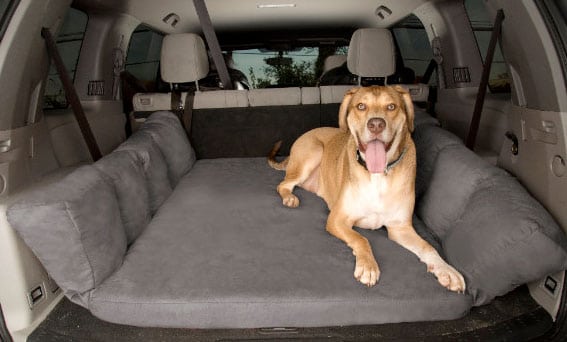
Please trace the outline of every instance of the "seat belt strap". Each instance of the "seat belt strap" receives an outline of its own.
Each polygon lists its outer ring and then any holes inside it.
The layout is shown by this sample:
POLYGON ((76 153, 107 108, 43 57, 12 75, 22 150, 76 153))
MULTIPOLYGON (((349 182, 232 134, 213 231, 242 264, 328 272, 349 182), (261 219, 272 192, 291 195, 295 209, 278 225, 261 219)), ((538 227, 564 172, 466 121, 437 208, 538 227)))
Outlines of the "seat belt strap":
POLYGON ((425 84, 429 84, 429 82, 432 76, 434 71, 437 69, 438 65, 436 60, 435 59, 431 59, 424 73, 420 82, 425 84))
POLYGON ((185 104, 183 104, 182 97, 182 93, 177 89, 172 89, 171 96, 171 107, 173 112, 177 115, 181 122, 183 126, 190 141, 191 141, 191 130, 193 109, 194 99, 194 93, 188 92, 185 99, 185 104))
POLYGON ((502 25, 504 18, 504 13, 502 9, 499 9, 495 20, 491 37, 483 69, 482 77, 479 86, 474 109, 470 124, 468 133, 465 144, 470 150, 474 150, 475 143, 480 123, 481 116, 489 79, 492 62, 497 43, 501 35, 502 25))
POLYGON ((73 110, 76 119, 93 161, 99 160, 102 156, 90 126, 71 79, 66 70, 61 57, 57 49, 56 44, 48 28, 43 27, 41 31, 41 34, 46 43, 48 54, 53 61, 58 74, 60 78, 67 98, 73 110))
POLYGON ((182 120, 184 126, 189 140, 192 145, 194 146, 191 133, 193 109, 195 94, 191 92, 188 92, 185 99, 185 105, 183 113, 182 120))
POLYGON ((221 81, 224 89, 231 90, 233 87, 226 63, 226 62, 222 54, 221 48, 206 6, 204 0, 193 0, 194 5, 206 40, 221 81))

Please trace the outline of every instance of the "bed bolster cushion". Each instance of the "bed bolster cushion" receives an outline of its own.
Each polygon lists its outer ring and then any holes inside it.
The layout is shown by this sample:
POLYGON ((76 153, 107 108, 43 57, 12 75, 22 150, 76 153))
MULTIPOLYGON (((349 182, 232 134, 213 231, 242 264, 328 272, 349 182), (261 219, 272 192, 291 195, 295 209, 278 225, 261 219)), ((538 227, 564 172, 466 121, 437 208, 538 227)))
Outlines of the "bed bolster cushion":
POLYGON ((148 186, 144 170, 143 162, 139 155, 126 151, 116 151, 107 155, 93 165, 108 177, 113 183, 116 190, 120 212, 125 231, 128 244, 130 244, 138 237, 148 224, 151 218, 149 203, 148 186))
POLYGON ((534 281, 567 268, 567 240, 565 234, 541 204, 528 194, 515 178, 505 175, 484 181, 480 189, 473 194, 467 204, 467 209, 444 239, 443 244, 448 261, 461 271, 467 282, 467 292, 473 296, 475 306, 485 304, 497 296, 502 295, 522 284, 534 281))
POLYGON ((416 207, 417 214, 436 236, 441 240, 445 237, 446 233, 452 229, 454 224, 467 208, 467 203, 473 193, 478 190, 483 181, 496 177, 506 175, 505 171, 495 167, 477 156, 463 145, 448 146, 439 152, 428 188, 416 207))
POLYGON ((115 189, 95 167, 83 166, 74 171, 60 181, 33 188, 22 193, 14 204, 10 205, 7 211, 7 220, 40 260, 48 272, 63 290, 66 296, 78 304, 87 306, 89 292, 99 285, 121 265, 126 251, 126 235, 120 218, 115 189))
POLYGON ((152 114, 146 121, 141 129, 150 134, 157 144, 163 155, 168 167, 168 175, 173 188, 178 183, 179 179, 191 169, 196 160, 196 155, 177 116, 171 112, 165 111, 159 111, 152 114))
POLYGON ((150 211, 152 215, 157 211, 164 201, 168 198, 172 191, 172 187, 168 175, 168 171, 166 162, 162 153, 148 131, 140 130, 135 133, 119 146, 115 151, 129 151, 136 154, 142 159, 147 180, 150 211))
MULTIPOLYGON (((416 160, 417 164, 415 192, 416 194, 416 201, 420 199, 428 188, 432 178, 436 160, 441 150, 450 146, 462 145, 462 141, 455 135, 433 124, 418 124, 416 120, 416 128, 412 136, 416 147, 416 160)), ((420 119, 419 122, 424 122, 426 119, 420 119)), ((422 116, 420 113, 416 118, 422 116)))

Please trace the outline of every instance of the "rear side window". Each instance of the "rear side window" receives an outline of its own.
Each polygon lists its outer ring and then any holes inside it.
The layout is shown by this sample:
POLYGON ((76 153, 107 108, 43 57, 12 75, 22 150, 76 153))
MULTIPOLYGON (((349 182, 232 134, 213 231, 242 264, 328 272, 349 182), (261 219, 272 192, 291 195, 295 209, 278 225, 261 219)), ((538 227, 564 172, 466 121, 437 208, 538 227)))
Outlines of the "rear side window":
POLYGON ((393 33, 397 43, 401 57, 401 61, 406 72, 413 72, 415 76, 414 82, 419 82, 427 69, 428 66, 433 57, 430 42, 424 27, 420 20, 416 16, 411 15, 393 28, 393 33))
MULTIPOLYGON (((484 6, 483 1, 479 0, 465 0, 465 6, 483 61, 485 61, 488 48, 493 28, 493 21, 488 14, 484 6)), ((490 74, 488 87, 491 93, 511 93, 510 81, 510 77, 508 73, 507 68, 500 46, 497 44, 494 56, 490 74)))
POLYGON ((155 81, 158 74, 161 49, 163 39, 163 35, 143 25, 141 25, 136 28, 131 37, 126 60, 125 70, 129 72, 137 78, 137 79, 145 81, 155 81))
POLYGON ((20 1, 18 0, 0 0, 0 40, 2 39, 10 21, 12 16, 20 1))
MULTIPOLYGON (((88 18, 85 13, 71 8, 66 15, 63 25, 56 39, 57 48, 61 56, 66 69, 72 79, 74 79, 77 64, 87 24, 88 18)), ((63 86, 55 67, 52 62, 48 75, 44 97, 44 109, 66 108, 68 105, 63 86)))
POLYGON ((567 84, 567 0, 543 0, 536 3, 549 31, 557 53, 561 63, 566 84, 567 84))

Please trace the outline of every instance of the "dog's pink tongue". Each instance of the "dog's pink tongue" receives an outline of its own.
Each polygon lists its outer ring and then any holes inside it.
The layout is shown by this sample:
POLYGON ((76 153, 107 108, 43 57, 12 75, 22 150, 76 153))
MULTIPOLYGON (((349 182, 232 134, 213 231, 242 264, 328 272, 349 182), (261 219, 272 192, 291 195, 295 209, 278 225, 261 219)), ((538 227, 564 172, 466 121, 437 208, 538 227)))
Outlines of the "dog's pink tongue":
POLYGON ((367 144, 365 155, 365 160, 367 168, 370 173, 381 173, 385 171, 387 161, 386 157, 386 153, 385 144, 378 140, 373 140, 367 144))

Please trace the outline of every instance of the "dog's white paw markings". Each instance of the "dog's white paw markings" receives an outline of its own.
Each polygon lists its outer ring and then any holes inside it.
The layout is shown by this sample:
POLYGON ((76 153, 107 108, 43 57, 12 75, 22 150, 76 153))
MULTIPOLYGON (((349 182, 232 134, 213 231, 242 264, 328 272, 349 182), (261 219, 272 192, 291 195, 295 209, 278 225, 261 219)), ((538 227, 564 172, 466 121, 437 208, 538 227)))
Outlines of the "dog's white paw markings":
POLYGON ((380 274, 379 268, 377 263, 373 257, 357 257, 355 266, 354 277, 363 284, 369 287, 375 286, 378 281, 380 274))
POLYGON ((283 205, 291 208, 295 208, 299 206, 299 201, 298 197, 292 194, 288 195, 283 198, 283 205))
POLYGON ((428 266, 428 271, 434 274, 437 278, 439 283, 446 288, 452 291, 460 293, 464 293, 466 289, 466 285, 463 276, 455 269, 451 266, 447 264, 432 264, 428 266))

